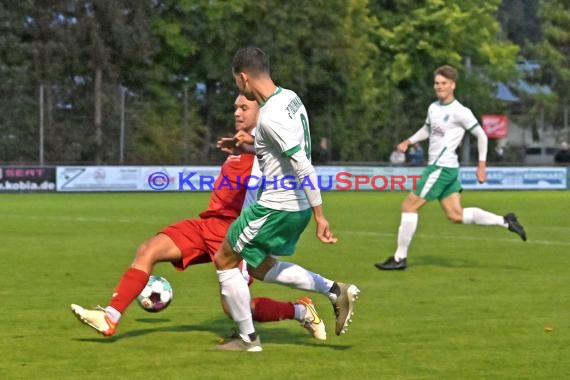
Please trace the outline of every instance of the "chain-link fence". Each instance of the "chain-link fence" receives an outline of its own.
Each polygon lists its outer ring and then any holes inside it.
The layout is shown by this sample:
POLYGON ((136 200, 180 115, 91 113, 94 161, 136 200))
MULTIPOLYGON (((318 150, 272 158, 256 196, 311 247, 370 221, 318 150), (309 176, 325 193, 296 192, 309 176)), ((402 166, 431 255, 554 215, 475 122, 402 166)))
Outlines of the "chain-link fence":
MULTIPOLYGON (((202 121, 199 97, 187 89, 170 95, 169 101, 162 105, 154 98, 122 86, 103 86, 100 96, 100 107, 98 107, 92 87, 76 83, 72 85, 45 85, 25 87, 0 87, 0 160, 5 164, 26 164, 43 165, 66 164, 111 164, 180 163, 207 163, 214 154, 212 135, 202 121)), ((228 118, 217 127, 231 132, 231 112, 228 118)), ((231 111, 231 102, 227 109, 231 111)))
MULTIPOLYGON (((208 164, 221 161, 224 157, 215 148, 216 137, 233 132, 232 107, 233 95, 215 90, 207 94, 203 88, 187 88, 160 98, 118 85, 102 86, 97 103, 93 86, 76 77, 73 83, 65 85, 55 84, 24 87, 0 86, 0 163, 14 165, 102 164, 106 165, 133 164, 208 164), (223 120, 212 115, 223 115, 223 120)), ((544 165, 560 163, 554 159, 562 142, 569 142, 570 132, 566 116, 561 127, 545 127, 541 118, 535 118, 530 114, 520 112, 509 117, 511 123, 508 140, 490 140, 488 158, 491 163, 497 165, 544 165), (533 129, 540 132, 539 141, 529 138, 533 129), (534 123, 541 128, 530 128, 534 123)), ((461 157, 473 157, 470 161, 462 160, 464 165, 473 165, 477 156, 475 143, 467 140, 461 150, 461 157)), ((319 155, 326 146, 318 140, 314 152, 315 163, 331 162, 330 157, 321 161, 319 155)), ((313 119, 312 127, 318 127, 319 119, 313 119)), ((369 164, 387 164, 387 162, 370 162, 369 164)), ((335 126, 329 126, 331 132, 335 126)))

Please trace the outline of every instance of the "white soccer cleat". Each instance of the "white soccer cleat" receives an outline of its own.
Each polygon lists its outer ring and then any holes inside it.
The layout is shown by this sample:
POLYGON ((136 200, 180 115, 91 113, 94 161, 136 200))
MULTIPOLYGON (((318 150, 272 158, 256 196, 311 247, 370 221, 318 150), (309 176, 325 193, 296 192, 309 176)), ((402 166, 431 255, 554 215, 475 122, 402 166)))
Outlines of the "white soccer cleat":
POLYGON ((86 309, 80 306, 75 304, 71 304, 71 309, 75 316, 83 323, 91 327, 101 334, 105 336, 112 336, 115 332, 117 324, 112 322, 107 315, 105 309, 99 306, 95 309, 86 309))
POLYGON ((319 316, 317 312, 313 302, 310 298, 305 296, 301 298, 296 301, 297 304, 302 304, 306 309, 304 320, 301 324, 315 339, 322 340, 327 340, 325 325, 323 321, 319 316))

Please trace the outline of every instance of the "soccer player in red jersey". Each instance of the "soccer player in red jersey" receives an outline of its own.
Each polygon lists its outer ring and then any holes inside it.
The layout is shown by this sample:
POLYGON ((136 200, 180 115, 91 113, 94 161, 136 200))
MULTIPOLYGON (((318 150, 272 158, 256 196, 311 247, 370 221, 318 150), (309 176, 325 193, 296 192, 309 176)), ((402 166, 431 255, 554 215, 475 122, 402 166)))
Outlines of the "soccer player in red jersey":
MULTIPOLYGON (((139 246, 136 252, 133 262, 121 278, 106 308, 87 309, 75 304, 71 304, 72 311, 80 321, 106 336, 114 335, 120 319, 127 308, 136 298, 145 286, 156 264, 160 262, 170 262, 180 271, 191 265, 212 262, 215 253, 223 241, 230 225, 239 215, 244 205, 255 199, 256 187, 250 182, 246 185, 243 181, 248 178, 261 176, 254 154, 240 153, 232 145, 228 139, 222 139, 217 143, 220 149, 230 154, 222 166, 220 174, 216 179, 208 207, 198 218, 183 220, 163 228, 159 233, 139 246)), ((267 322, 294 319, 300 322, 316 339, 326 340, 326 333, 324 323, 319 316, 311 299, 305 296, 294 302, 284 302, 262 297, 252 299, 252 312, 254 321, 267 322)), ((235 129, 253 135, 257 121, 259 110, 257 102, 248 100, 242 95, 238 95, 234 104, 235 129)), ((249 276, 243 264, 242 272, 249 281, 249 276)), ((229 316, 229 310, 222 300, 224 310, 229 316)), ((239 151, 243 152, 245 147, 241 147, 239 151)))

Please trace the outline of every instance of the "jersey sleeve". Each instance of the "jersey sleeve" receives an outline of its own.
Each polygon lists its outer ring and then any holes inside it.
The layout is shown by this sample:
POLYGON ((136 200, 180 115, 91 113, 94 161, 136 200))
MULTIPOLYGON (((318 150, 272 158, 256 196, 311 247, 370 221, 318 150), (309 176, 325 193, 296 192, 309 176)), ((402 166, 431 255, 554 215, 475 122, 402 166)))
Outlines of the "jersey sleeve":
POLYGON ((429 128, 425 123, 417 132, 408 139, 412 144, 414 144, 418 142, 423 141, 429 138, 430 134, 429 133, 429 128))
POLYGON ((294 119, 290 119, 282 116, 278 119, 276 118, 268 119, 266 131, 270 140, 274 142, 279 149, 282 155, 291 156, 302 149, 296 136, 297 127, 294 119))
POLYGON ((471 131, 471 130, 479 125, 478 121, 471 110, 469 108, 463 107, 462 111, 458 114, 458 121, 463 128, 467 131, 471 131))

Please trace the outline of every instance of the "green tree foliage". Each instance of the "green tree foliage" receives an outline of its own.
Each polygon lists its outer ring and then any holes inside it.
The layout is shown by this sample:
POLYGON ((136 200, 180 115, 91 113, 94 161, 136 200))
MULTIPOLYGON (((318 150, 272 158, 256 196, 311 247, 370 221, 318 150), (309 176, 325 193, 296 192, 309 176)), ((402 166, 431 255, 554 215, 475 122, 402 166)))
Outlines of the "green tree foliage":
POLYGON ((378 69, 386 86, 390 86, 392 96, 401 99, 395 102, 386 100, 385 109, 392 110, 389 120, 396 121, 385 126, 395 131, 392 144, 419 127, 425 118, 425 111, 429 102, 433 100, 432 81, 433 70, 440 65, 449 64, 459 69, 460 77, 457 94, 458 98, 476 111, 482 112, 496 106, 492 97, 492 81, 511 78, 515 73, 515 66, 518 49, 516 45, 499 39, 500 26, 494 16, 500 2, 496 0, 477 1, 473 0, 460 1, 448 0, 426 0, 422 1, 375 1, 372 7, 380 25, 377 31, 375 42, 380 48, 383 59, 378 60, 378 69))
POLYGON ((503 0, 498 11, 498 18, 502 26, 504 35, 507 39, 520 46, 524 56, 530 52, 528 48, 530 44, 539 42, 542 38, 542 34, 538 12, 539 4, 539 0, 503 0))
POLYGON ((373 129, 373 121, 379 113, 373 105, 381 93, 372 64, 377 56, 377 49, 370 39, 370 31, 374 29, 375 19, 368 14, 367 1, 322 0, 303 2, 303 6, 293 2, 284 7, 273 6, 275 1, 256 2, 246 14, 251 15, 264 14, 261 18, 252 17, 250 23, 258 23, 247 40, 260 45, 273 56, 274 76, 277 82, 298 92, 308 107, 311 123, 313 146, 318 148, 321 138, 327 138, 334 152, 333 158, 340 160, 350 159, 355 160, 371 159, 376 152, 373 129))
POLYGON ((31 16, 35 10, 32 0, 17 2, 0 2, 0 157, 2 161, 22 162, 31 161, 37 158, 38 125, 37 110, 39 77, 50 74, 55 76, 54 72, 62 70, 60 65, 54 65, 53 70, 49 70, 39 67, 39 63, 53 58, 56 46, 48 40, 47 35, 31 35, 30 31, 32 23, 38 24, 38 20, 34 20, 31 16))
MULTIPOLYGON (((45 95, 44 99, 46 140, 46 158, 48 162, 76 161, 99 162, 111 161, 117 157, 117 149, 119 110, 119 85, 135 88, 143 88, 156 46, 150 28, 151 3, 131 0, 83 0, 45 1, 30 0, 5 4, 6 12, 1 12, 10 19, 8 30, 13 43, 1 51, 14 59, 7 59, 14 75, 23 70, 26 75, 16 76, 19 86, 26 86, 38 105, 38 88, 43 85, 45 95)), ((37 125, 39 110, 35 109, 29 116, 34 118, 33 127, 37 125)))
POLYGON ((89 79, 93 93, 93 121, 94 135, 93 144, 86 150, 87 158, 97 162, 103 162, 111 154, 109 140, 105 135, 109 135, 115 142, 117 134, 110 131, 118 131, 118 104, 119 86, 138 89, 143 87, 155 49, 155 44, 150 29, 151 5, 147 1, 125 0, 76 0, 68 3, 65 18, 75 20, 69 24, 73 37, 72 43, 74 48, 70 53, 69 62, 83 62, 81 66, 75 65, 72 70, 74 77, 81 76, 89 79))
POLYGON ((554 99, 554 103, 557 107, 552 111, 557 113, 555 122, 561 124, 564 108, 567 113, 570 102, 570 30, 567 25, 570 25, 570 13, 569 2, 565 0, 540 1, 540 15, 542 22, 542 30, 544 35, 544 39, 542 43, 536 45, 535 50, 540 60, 545 82, 549 83, 555 94, 557 99, 554 99))
MULTIPOLYGON (((442 64, 452 64, 460 69, 462 77, 457 95, 471 107, 482 112, 498 107, 491 98, 493 81, 512 77, 518 47, 501 39, 496 14, 500 0, 400 0, 306 0, 285 2, 274 0, 81 0, 47 1, 26 0, 17 2, 2 2, 0 11, 0 74, 9 75, 18 85, 29 84, 28 99, 35 102, 39 83, 49 86, 46 99, 49 155, 48 162, 76 161, 116 163, 120 110, 120 86, 127 86, 127 163, 203 163, 221 159, 214 147, 215 138, 233 130, 232 105, 236 92, 231 72, 231 59, 238 48, 254 44, 271 54, 273 75, 277 83, 298 92, 308 107, 314 148, 325 137, 332 143, 332 159, 346 161, 385 161, 395 143, 420 126, 428 104, 434 98, 431 86, 433 69, 442 64), (469 72, 463 67, 468 56, 474 69, 469 72)), ((27 128, 32 131, 36 122, 29 111, 27 128)))
MULTIPOLYGON (((212 152, 212 145, 205 142, 230 130, 233 121, 229 111, 236 93, 231 70, 231 60, 236 49, 249 45, 258 45, 271 55, 273 75, 278 84, 296 91, 303 99, 309 110, 315 145, 323 136, 337 140, 340 148, 343 135, 332 131, 334 124, 350 121, 344 110, 360 102, 362 96, 378 91, 370 85, 374 70, 370 66, 375 48, 366 37, 372 22, 368 18, 367 1, 324 0, 297 2, 282 2, 273 0, 220 2, 202 1, 160 1, 160 12, 153 26, 162 42, 172 69, 176 70, 176 78, 184 78, 191 87, 200 82, 206 84, 206 94, 200 110, 206 124, 203 148, 204 158, 212 152)), ((351 128, 353 124, 334 129, 351 128)), ((359 123, 364 130, 366 123, 359 123)))

